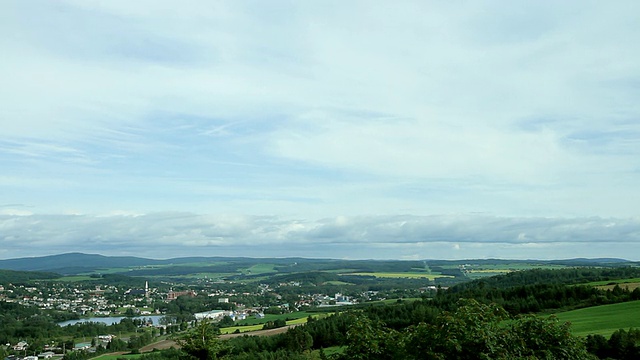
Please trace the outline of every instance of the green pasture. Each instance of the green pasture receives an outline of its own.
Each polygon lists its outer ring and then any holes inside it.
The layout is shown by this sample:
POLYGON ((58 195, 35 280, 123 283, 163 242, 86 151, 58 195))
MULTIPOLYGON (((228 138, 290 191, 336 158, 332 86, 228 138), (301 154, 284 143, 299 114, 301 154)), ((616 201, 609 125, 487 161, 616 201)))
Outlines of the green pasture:
POLYGON ((265 317, 261 319, 258 319, 252 316, 244 320, 241 320, 236 323, 239 325, 250 325, 263 324, 269 321, 292 319, 307 318, 309 315, 316 316, 318 315, 314 313, 313 314, 309 312, 299 311, 300 312, 295 312, 283 314, 265 314, 265 317))
POLYGON ((255 324, 257 325, 241 326, 235 326, 223 328, 220 329, 220 333, 224 335, 225 334, 229 334, 233 333, 237 330, 242 333, 246 332, 250 332, 260 330, 262 330, 263 326, 263 324, 255 324))
POLYGON ((119 267, 116 267, 112 268, 103 268, 97 269, 94 271, 90 273, 92 274, 108 274, 123 273, 127 272, 131 270, 131 268, 119 267))
POLYGON ((325 285, 339 285, 337 286, 346 285, 355 285, 352 283, 342 281, 338 281, 332 280, 331 281, 327 281, 322 284, 325 285))
POLYGON ((398 300, 401 300, 401 302, 411 302, 423 300, 420 298, 403 298, 399 299, 395 298, 397 299, 389 299, 373 301, 367 302, 366 304, 380 303, 389 304, 394 304, 398 302, 398 300))
POLYGON ((221 334, 228 334, 233 333, 237 330, 243 333, 252 331, 261 330, 264 324, 270 321, 290 319, 291 320, 286 320, 286 325, 303 324, 307 322, 309 314, 314 318, 319 318, 328 316, 329 314, 325 313, 321 314, 305 312, 294 312, 292 313, 276 315, 272 314, 265 314, 265 318, 262 319, 250 318, 237 322, 238 326, 220 328, 221 334))
POLYGON ((508 263, 506 264, 487 264, 479 265, 469 264, 472 266, 466 266, 466 269, 470 271, 486 271, 490 272, 493 271, 500 272, 517 271, 537 269, 543 269, 547 270, 567 268, 563 265, 550 264, 528 263, 508 263))
POLYGON ((640 317, 637 316, 640 311, 640 301, 633 301, 622 303, 598 306, 569 311, 556 314, 559 320, 564 322, 569 321, 572 325, 571 329, 574 334, 580 336, 585 336, 591 334, 599 334, 608 337, 615 331, 619 329, 640 328, 640 317))
POLYGON ((74 275, 72 276, 64 276, 56 279, 53 281, 68 282, 77 282, 88 281, 92 281, 101 280, 98 278, 93 278, 89 276, 85 275, 74 275))
POLYGON ((616 286, 626 290, 629 291, 633 291, 637 288, 640 288, 640 282, 626 282, 622 283, 617 283, 613 285, 604 285, 594 286, 597 288, 601 290, 605 290, 612 291, 616 286))
POLYGON ((436 273, 414 272, 373 272, 369 273, 359 272, 357 273, 351 273, 347 275, 356 276, 373 276, 377 278, 397 278, 420 279, 425 279, 434 280, 438 278, 454 278, 450 275, 443 275, 436 273))
POLYGON ((604 286, 612 284, 617 284, 636 283, 640 283, 640 278, 631 278, 627 279, 606 280, 601 281, 591 282, 590 282, 583 285, 596 286, 604 286))
POLYGON ((264 264, 260 263, 262 264, 257 264, 245 269, 241 269, 241 272, 246 275, 258 275, 263 274, 276 273, 277 271, 274 264, 264 264))
POLYGON ((195 273, 184 275, 179 275, 163 276, 161 277, 169 278, 173 278, 194 279, 202 279, 206 278, 211 279, 221 279, 237 275, 237 273, 219 273, 207 272, 203 272, 201 273, 195 273))
POLYGON ((359 269, 345 268, 341 269, 338 269, 322 270, 324 272, 331 273, 344 274, 346 275, 350 273, 360 271, 359 269))

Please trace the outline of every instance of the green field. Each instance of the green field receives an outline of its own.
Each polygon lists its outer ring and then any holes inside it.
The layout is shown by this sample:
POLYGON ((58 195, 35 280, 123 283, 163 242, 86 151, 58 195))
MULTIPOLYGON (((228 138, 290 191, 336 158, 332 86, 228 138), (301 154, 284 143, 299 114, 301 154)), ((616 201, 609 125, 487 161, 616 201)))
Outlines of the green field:
POLYGON ((233 333, 237 330, 242 333, 247 332, 262 330, 263 326, 263 324, 256 324, 258 325, 240 326, 235 326, 223 328, 220 329, 220 333, 223 334, 229 334, 233 333))
POLYGON ((55 279, 55 281, 68 282, 92 281, 101 280, 98 278, 93 278, 89 276, 85 275, 76 275, 72 276, 66 276, 59 278, 55 279))
POLYGON ((426 279, 433 280, 437 278, 454 278, 450 275, 441 275, 436 273, 414 272, 372 272, 370 273, 360 272, 358 273, 351 273, 345 275, 356 276, 373 276, 377 278, 398 278, 419 279, 423 278, 426 279))
POLYGON ((391 304, 398 303, 398 299, 399 300, 402 302, 410 302, 423 300, 420 298, 404 298, 400 299, 394 298, 396 299, 391 299, 372 301, 366 303, 369 304, 378 303, 391 304))
POLYGON ((632 278, 628 279, 621 279, 611 280, 599 281, 587 283, 584 285, 595 286, 604 286, 612 284, 619 284, 634 283, 638 283, 640 282, 640 278, 632 278))
POLYGON ((287 325, 302 324, 306 323, 309 315, 315 318, 328 316, 327 313, 320 314, 301 311, 285 314, 276 315, 272 314, 265 314, 265 317, 261 319, 257 319, 253 317, 236 322, 238 326, 234 326, 220 329, 222 334, 227 334, 235 332, 237 329, 241 332, 246 332, 260 330, 266 322, 273 321, 280 319, 285 320, 287 325))
POLYGON ((251 275, 268 274, 277 272, 277 271, 274 264, 256 264, 246 269, 242 269, 242 273, 246 275, 251 275))
POLYGON ((168 276, 157 276, 160 277, 176 278, 191 279, 223 279, 231 276, 238 275, 235 273, 220 273, 204 272, 202 273, 195 273, 186 275, 168 276))
POLYGON ((333 280, 331 281, 327 281, 322 284, 325 285, 339 285, 337 286, 346 285, 354 285, 351 283, 341 281, 337 281, 333 280))
POLYGON ((310 315, 314 316, 318 314, 301 311, 295 312, 284 314, 277 315, 271 314, 265 314, 265 317, 261 319, 258 319, 253 316, 244 320, 241 320, 236 323, 239 325, 250 325, 263 324, 269 321, 274 321, 280 319, 284 320, 289 319, 293 319, 306 318, 310 315))
POLYGON ((640 319, 637 315, 640 311, 640 301, 629 302, 607 305, 598 306, 564 312, 556 314, 559 320, 564 321, 569 321, 572 325, 572 332, 576 335, 581 336, 585 336, 589 334, 599 334, 608 337, 615 331, 619 329, 640 328, 640 319))

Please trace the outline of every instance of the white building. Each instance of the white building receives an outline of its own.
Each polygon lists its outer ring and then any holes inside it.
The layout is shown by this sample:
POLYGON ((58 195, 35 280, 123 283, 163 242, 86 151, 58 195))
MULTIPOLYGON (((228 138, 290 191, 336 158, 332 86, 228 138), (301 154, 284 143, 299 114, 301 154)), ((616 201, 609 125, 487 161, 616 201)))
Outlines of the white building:
POLYGON ((198 313, 194 314, 196 320, 209 319, 217 321, 221 320, 225 315, 231 315, 232 313, 233 312, 222 310, 210 310, 212 311, 198 313))

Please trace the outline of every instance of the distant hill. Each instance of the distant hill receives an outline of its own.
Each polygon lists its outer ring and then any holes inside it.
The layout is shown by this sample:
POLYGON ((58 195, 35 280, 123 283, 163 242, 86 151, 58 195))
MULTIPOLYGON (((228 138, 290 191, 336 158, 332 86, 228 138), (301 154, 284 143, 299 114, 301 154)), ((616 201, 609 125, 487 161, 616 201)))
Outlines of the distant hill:
POLYGON ((573 258, 575 259, 555 260, 549 261, 549 263, 554 264, 570 265, 579 266, 594 266, 606 264, 619 264, 630 263, 630 261, 628 260, 616 258, 591 258, 593 259, 585 258, 573 258))
POLYGON ((245 263, 251 265, 263 262, 267 262, 275 264, 289 264, 298 261, 314 262, 323 260, 312 259, 292 258, 284 259, 280 258, 272 259, 261 259, 241 257, 193 257, 175 258, 163 260, 152 259, 130 256, 107 256, 96 254, 72 253, 35 257, 30 257, 0 260, 0 269, 20 271, 40 271, 53 272, 66 275, 90 272, 100 269, 123 268, 136 268, 155 265, 175 265, 199 263, 212 263, 217 262, 236 263, 245 263))
POLYGON ((248 268, 257 264, 273 264, 277 272, 282 273, 310 271, 322 271, 334 269, 357 269, 361 271, 408 271, 413 268, 428 266, 461 265, 471 262, 478 264, 513 264, 522 263, 559 264, 567 266, 616 266, 633 265, 637 263, 621 259, 608 258, 592 259, 540 260, 506 260, 502 259, 446 260, 405 261, 397 260, 347 260, 292 258, 259 258, 237 257, 189 257, 160 260, 129 256, 107 256, 96 254, 75 253, 0 260, 0 269, 20 271, 33 271, 52 272, 66 275, 83 273, 98 272, 102 269, 122 268, 127 275, 138 276, 199 272, 193 266, 199 266, 206 265, 209 271, 231 273, 236 272, 240 268, 248 268), (172 265, 172 269, 143 269, 144 266, 172 265))
POLYGON ((156 260, 134 257, 120 257, 106 256, 95 254, 73 253, 37 257, 19 258, 14 259, 0 260, 0 269, 16 270, 21 271, 46 271, 62 273, 64 274, 73 273, 83 269, 89 270, 99 268, 124 267, 152 265, 161 263, 161 260, 156 260), (74 271, 63 271, 66 269, 74 269, 74 271))

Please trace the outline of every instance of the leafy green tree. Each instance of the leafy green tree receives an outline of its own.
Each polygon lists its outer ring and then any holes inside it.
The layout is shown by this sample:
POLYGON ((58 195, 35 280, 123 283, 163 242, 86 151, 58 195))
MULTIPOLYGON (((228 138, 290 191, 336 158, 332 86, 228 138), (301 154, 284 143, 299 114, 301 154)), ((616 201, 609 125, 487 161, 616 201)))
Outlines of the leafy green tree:
POLYGON ((300 352, 311 349, 313 345, 313 339, 311 335, 301 327, 294 328, 290 328, 285 335, 285 341, 287 348, 293 351, 300 352))
POLYGON ((546 319, 534 316, 525 316, 512 319, 502 307, 492 304, 482 304, 475 300, 462 299, 458 303, 459 307, 453 312, 445 312, 439 315, 431 325, 423 323, 401 332, 386 328, 366 318, 360 318, 352 325, 347 334, 347 348, 342 358, 347 360, 382 359, 482 360, 499 359, 503 360, 512 359, 584 360, 594 358, 587 350, 582 340, 570 334, 569 323, 560 323, 554 316, 546 319))
POLYGON ((219 324, 219 327, 229 327, 234 325, 235 324, 233 319, 230 316, 226 315, 220 320, 219 324))
POLYGON ((607 351, 604 353, 609 357, 614 359, 631 360, 640 358, 640 348, 636 345, 640 340, 640 330, 631 328, 627 331, 620 329, 613 333, 607 343, 607 351))
POLYGON ((218 339, 218 335, 214 328, 208 320, 204 318, 197 326, 182 337, 177 340, 183 351, 189 355, 192 359, 207 360, 212 360, 223 359, 225 355, 229 350, 227 346, 218 339))
POLYGON ((460 300, 458 309, 452 313, 446 312, 438 316, 434 324, 422 324, 409 329, 407 345, 407 351, 416 358, 423 354, 430 354, 430 359, 505 359, 506 354, 505 343, 506 330, 500 324, 509 317, 506 311, 497 305, 491 305, 481 304, 474 300, 460 300))
POLYGON ((519 317, 507 327, 507 344, 508 354, 521 358, 534 359, 547 359, 570 360, 593 359, 593 355, 589 354, 583 340, 571 334, 569 323, 562 323, 554 316, 543 318, 530 315, 519 317))
POLYGON ((385 329, 382 323, 375 322, 366 317, 360 316, 355 318, 354 322, 347 333, 347 341, 349 345, 341 359, 352 360, 402 359, 406 358, 403 353, 403 340, 395 330, 385 329))

